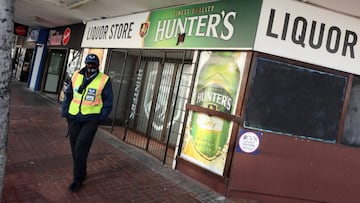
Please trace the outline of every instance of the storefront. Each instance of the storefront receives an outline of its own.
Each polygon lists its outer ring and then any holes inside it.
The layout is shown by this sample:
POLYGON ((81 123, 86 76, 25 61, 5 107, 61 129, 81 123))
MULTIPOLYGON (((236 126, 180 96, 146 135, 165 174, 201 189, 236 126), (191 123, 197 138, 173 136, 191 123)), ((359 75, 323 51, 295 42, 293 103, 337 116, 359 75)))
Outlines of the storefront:
POLYGON ((360 167, 353 159, 360 153, 358 147, 360 142, 357 133, 359 121, 357 95, 359 64, 356 54, 358 49, 358 20, 296 1, 246 0, 234 1, 221 1, 164 9, 127 16, 88 22, 85 29, 82 48, 109 48, 105 71, 111 77, 116 97, 112 114, 112 127, 122 126, 125 130, 120 136, 123 140, 142 148, 181 172, 203 183, 218 192, 232 198, 250 198, 268 202, 350 202, 356 199, 356 187, 345 186, 357 184, 357 172, 360 167))
POLYGON ((27 82, 29 77, 29 73, 32 57, 35 44, 30 40, 27 39, 29 27, 27 26, 16 23, 14 23, 15 44, 13 51, 13 57, 12 55, 13 63, 12 72, 14 77, 18 80, 22 82, 27 82))
POLYGON ((50 29, 47 42, 47 52, 46 57, 45 66, 42 79, 41 91, 47 93, 54 95, 58 101, 62 101, 62 91, 63 87, 70 79, 72 74, 76 69, 80 69, 81 55, 81 50, 80 46, 83 33, 85 25, 81 23, 72 25, 54 28, 50 29))
POLYGON ((358 36, 360 32, 359 20, 300 2, 263 0, 263 4, 254 47, 254 55, 251 63, 244 103, 240 116, 244 120, 235 140, 235 148, 230 171, 228 196, 251 197, 268 202, 356 202, 358 191, 353 186, 358 185, 358 171, 360 166, 354 158, 360 156, 358 127, 359 115, 357 109, 359 105, 358 94, 360 66, 357 54, 359 50, 358 36))

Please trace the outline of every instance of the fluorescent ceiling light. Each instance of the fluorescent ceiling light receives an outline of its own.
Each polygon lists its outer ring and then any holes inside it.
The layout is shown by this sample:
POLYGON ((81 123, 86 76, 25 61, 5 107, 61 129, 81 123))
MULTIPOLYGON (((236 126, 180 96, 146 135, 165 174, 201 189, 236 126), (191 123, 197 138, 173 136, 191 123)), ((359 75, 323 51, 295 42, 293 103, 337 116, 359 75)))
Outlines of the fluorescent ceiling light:
POLYGON ((86 4, 90 3, 90 2, 94 0, 77 0, 72 2, 69 3, 69 5, 68 3, 66 7, 69 9, 75 9, 86 4))

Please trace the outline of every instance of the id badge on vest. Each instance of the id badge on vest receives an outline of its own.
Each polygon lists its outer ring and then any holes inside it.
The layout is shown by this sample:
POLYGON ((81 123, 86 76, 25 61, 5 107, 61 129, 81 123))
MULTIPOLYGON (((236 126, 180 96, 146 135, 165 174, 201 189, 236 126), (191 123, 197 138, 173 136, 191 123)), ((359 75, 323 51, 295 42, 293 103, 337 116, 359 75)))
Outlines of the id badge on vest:
POLYGON ((96 89, 90 88, 89 87, 87 94, 86 92, 85 100, 88 101, 95 101, 96 91, 96 89))

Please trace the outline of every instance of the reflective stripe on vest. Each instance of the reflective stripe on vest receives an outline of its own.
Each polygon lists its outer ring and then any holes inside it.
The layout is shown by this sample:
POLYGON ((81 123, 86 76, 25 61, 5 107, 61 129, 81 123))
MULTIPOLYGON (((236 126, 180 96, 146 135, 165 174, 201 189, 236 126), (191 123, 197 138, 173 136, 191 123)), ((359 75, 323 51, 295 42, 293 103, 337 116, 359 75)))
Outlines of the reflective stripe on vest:
POLYGON ((97 114, 101 113, 101 108, 102 110, 103 104, 101 94, 107 81, 109 77, 102 73, 98 73, 98 75, 87 85, 86 89, 83 90, 82 94, 79 94, 78 91, 79 88, 82 83, 84 76, 77 71, 74 74, 72 78, 73 98, 70 104, 69 110, 69 114, 76 115, 80 112, 84 115, 93 114, 97 114))

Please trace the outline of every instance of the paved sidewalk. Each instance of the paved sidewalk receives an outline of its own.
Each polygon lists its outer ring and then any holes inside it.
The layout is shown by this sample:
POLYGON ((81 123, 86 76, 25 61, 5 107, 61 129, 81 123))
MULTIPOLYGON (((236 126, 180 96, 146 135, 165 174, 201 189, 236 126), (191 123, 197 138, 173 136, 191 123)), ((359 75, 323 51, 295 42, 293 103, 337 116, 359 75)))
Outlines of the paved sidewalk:
MULTIPOLYGON (((10 123, 8 145, 8 156, 2 198, 2 203, 34 202, 38 203, 49 202, 124 202, 128 203, 137 202, 168 202, 172 203, 179 202, 193 203, 200 202, 232 202, 201 184, 163 165, 157 160, 143 151, 125 143, 105 131, 99 130, 93 144, 88 161, 88 176, 81 191, 74 193, 67 192, 67 188, 72 179, 72 167, 70 151, 68 140, 65 136, 67 123, 60 116, 60 105, 39 93, 33 92, 26 88, 26 84, 12 81, 11 88, 10 123)), ((243 202, 253 202, 244 200, 243 202)))

